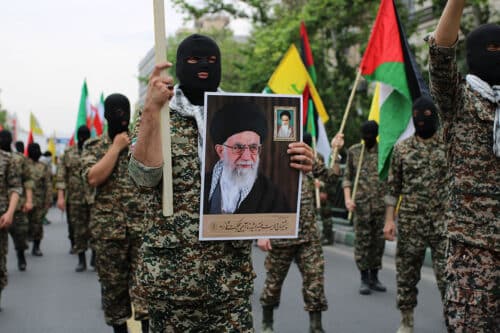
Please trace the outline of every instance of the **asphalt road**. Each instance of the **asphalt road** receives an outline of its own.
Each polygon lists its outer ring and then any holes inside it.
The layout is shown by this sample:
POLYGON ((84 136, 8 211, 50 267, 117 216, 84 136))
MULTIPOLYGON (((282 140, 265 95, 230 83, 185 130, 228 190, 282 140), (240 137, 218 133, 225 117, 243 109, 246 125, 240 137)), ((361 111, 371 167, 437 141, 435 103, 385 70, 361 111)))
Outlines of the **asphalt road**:
MULTIPOLYGON (((18 272, 14 248, 10 245, 8 258, 9 284, 2 294, 0 318, 0 333, 85 333, 112 332, 111 328, 105 325, 100 304, 100 290, 95 271, 90 270, 78 274, 74 270, 77 263, 77 257, 69 254, 69 243, 66 237, 66 225, 59 210, 52 209, 49 214, 52 224, 45 226, 45 238, 40 246, 45 256, 38 258, 27 254, 28 268, 26 272, 18 272)), ((323 326, 327 332, 350 333, 386 333, 395 332, 399 324, 399 313, 395 306, 395 274, 394 259, 388 256, 384 257, 384 268, 380 273, 380 279, 389 287, 387 292, 363 296, 358 294, 359 275, 353 260, 352 248, 340 245, 324 247, 326 262, 326 290, 329 308, 323 315, 323 326)), ((275 312, 275 332, 297 333, 308 332, 309 317, 303 308, 300 273, 293 264, 283 287, 281 305, 275 312)), ((419 304, 415 313, 415 333, 434 333, 445 332, 440 299, 431 268, 424 267, 422 271, 422 279, 419 285, 419 304)), ((263 262, 265 255, 258 248, 254 248, 254 264, 257 274, 254 296, 252 297, 256 332, 260 332, 261 310, 258 300, 265 276, 263 262)), ((140 332, 137 323, 130 322, 131 332, 140 332)))

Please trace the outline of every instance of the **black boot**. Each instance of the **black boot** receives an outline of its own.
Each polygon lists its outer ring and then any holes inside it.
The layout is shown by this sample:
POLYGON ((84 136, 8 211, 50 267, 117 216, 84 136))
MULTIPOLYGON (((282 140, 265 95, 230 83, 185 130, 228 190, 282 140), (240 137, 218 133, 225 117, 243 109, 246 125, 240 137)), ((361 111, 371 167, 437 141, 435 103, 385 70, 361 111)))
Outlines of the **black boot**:
POLYGON ((273 316, 274 306, 273 306, 266 305, 262 307, 263 311, 262 327, 261 332, 264 333, 273 333, 273 316))
POLYGON ((321 312, 319 311, 315 312, 309 312, 310 316, 310 328, 309 332, 312 333, 324 333, 322 326, 321 312))
POLYGON ((371 269, 370 272, 370 283, 369 285, 371 289, 377 291, 381 292, 385 292, 386 291, 386 287, 379 281, 378 276, 378 269, 371 269))
POLYGON ((141 320, 141 325, 142 333, 149 333, 149 320, 147 319, 145 320, 141 320))
POLYGON ((87 269, 86 260, 86 256, 85 251, 78 253, 78 257, 79 259, 78 264, 75 270, 77 272, 82 272, 86 270, 87 269))
POLYGON ((18 267, 19 271, 25 271, 26 269, 26 265, 27 265, 24 253, 24 250, 17 250, 18 267))
POLYGON ((40 244, 41 240, 34 240, 33 242, 32 255, 35 256, 39 256, 37 257, 43 256, 43 254, 40 249, 40 244))
POLYGON ((90 266, 95 268, 95 251, 93 250, 91 250, 91 253, 90 266))
POLYGON ((124 323, 120 325, 113 325, 113 327, 114 333, 128 333, 127 325, 128 324, 124 323))
POLYGON ((368 270, 362 270, 361 273, 361 283, 359 291, 360 294, 364 295, 368 295, 371 293, 369 285, 370 285, 370 275, 368 270))

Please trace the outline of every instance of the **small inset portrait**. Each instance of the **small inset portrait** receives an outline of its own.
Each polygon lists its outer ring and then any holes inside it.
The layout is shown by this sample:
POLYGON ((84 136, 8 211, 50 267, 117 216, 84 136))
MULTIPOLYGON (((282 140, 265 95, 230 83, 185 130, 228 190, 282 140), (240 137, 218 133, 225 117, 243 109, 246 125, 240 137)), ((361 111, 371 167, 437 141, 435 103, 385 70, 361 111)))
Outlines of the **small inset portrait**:
POLYGON ((296 141, 296 124, 295 117, 296 107, 290 107, 274 106, 274 141, 296 141))

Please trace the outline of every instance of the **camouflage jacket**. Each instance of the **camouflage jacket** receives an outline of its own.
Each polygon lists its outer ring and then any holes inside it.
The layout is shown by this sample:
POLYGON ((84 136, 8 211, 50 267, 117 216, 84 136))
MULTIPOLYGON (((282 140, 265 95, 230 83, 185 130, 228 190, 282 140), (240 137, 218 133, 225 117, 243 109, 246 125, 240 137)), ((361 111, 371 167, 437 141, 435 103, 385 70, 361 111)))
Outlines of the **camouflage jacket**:
POLYGON ((45 208, 49 205, 52 200, 52 193, 53 188, 52 179, 52 174, 49 166, 44 163, 39 161, 35 162, 28 158, 28 161, 32 179, 34 183, 33 192, 33 206, 39 208, 45 208))
POLYGON ((429 63, 431 92, 435 101, 439 107, 441 118, 443 122, 444 138, 447 145, 447 156, 451 179, 450 188, 450 205, 447 216, 448 231, 452 239, 495 251, 500 253, 500 159, 492 153, 493 139, 493 125, 495 113, 495 105, 482 97, 470 87, 457 71, 455 55, 455 47, 446 48, 437 46, 431 37, 430 44, 430 56, 429 63))
POLYGON ((315 188, 314 186, 315 178, 325 181, 331 181, 338 178, 331 170, 326 168, 323 162, 322 158, 317 158, 315 164, 313 171, 307 174, 302 174, 301 198, 300 207, 299 226, 298 237, 294 239, 272 239, 271 243, 273 247, 285 247, 313 241, 320 241, 320 235, 316 220, 315 207, 316 207, 315 188))
MULTIPOLYGON (((374 212, 381 213, 385 212, 385 205, 383 199, 386 192, 386 183, 379 179, 377 168, 378 160, 378 144, 370 149, 365 149, 358 182, 357 191, 355 199, 356 206, 355 213, 361 216, 371 216, 374 212)), ((344 187, 351 187, 351 191, 353 190, 362 144, 355 144, 348 149, 345 171, 342 186, 344 187)))
MULTIPOLYGON (((120 152, 118 159, 112 172, 105 182, 95 188, 95 194, 94 201, 91 207, 90 229, 93 238, 101 240, 126 239, 127 233, 142 234, 143 228, 143 220, 142 211, 138 210, 141 205, 141 198, 136 191, 136 188, 128 174, 128 149, 125 149, 120 152)), ((88 184, 86 180, 89 171, 96 163, 102 159, 111 146, 112 143, 107 134, 98 138, 90 139, 85 142, 82 154, 82 169, 81 169, 83 180, 88 184)))
POLYGON ((85 184, 81 176, 82 158, 82 154, 79 150, 77 145, 73 145, 65 150, 64 155, 59 158, 56 175, 56 189, 65 191, 66 201, 71 204, 82 204, 86 203, 85 191, 83 191, 85 184))
POLYGON ((388 189, 385 198, 385 204, 395 207, 401 194, 403 197, 400 208, 400 214, 411 216, 420 216, 430 223, 439 224, 443 235, 445 231, 443 215, 445 211, 448 197, 448 171, 445 153, 445 146, 438 131, 433 137, 423 141, 413 136, 395 145, 393 150, 388 180, 388 189))
POLYGON ((0 215, 4 214, 7 210, 9 205, 9 200, 11 193, 16 192, 20 195, 22 194, 22 181, 20 173, 20 169, 14 167, 12 154, 4 151, 0 149, 0 190, 2 194, 0 197, 0 215))
POLYGON ((253 280, 255 276, 252 265, 251 254, 251 241, 199 241, 199 223, 201 180, 201 167, 198 155, 198 131, 195 119, 182 117, 177 111, 170 110, 171 147, 172 157, 173 200, 174 214, 168 217, 163 217, 161 206, 162 194, 160 181, 162 169, 145 167, 133 158, 130 159, 129 172, 139 187, 151 187, 153 191, 152 199, 147 202, 145 218, 147 225, 144 236, 142 250, 143 263, 139 269, 139 283, 145 287, 148 299, 168 299, 176 301, 203 301, 210 300, 220 302, 233 298, 247 298, 253 291, 253 280))
POLYGON ((26 200, 25 195, 25 189, 33 189, 34 183, 31 177, 31 171, 29 165, 29 159, 22 154, 17 152, 12 152, 13 165, 15 169, 20 171, 21 178, 24 191, 23 190, 23 195, 21 195, 17 206, 16 211, 20 211, 22 208, 26 200))

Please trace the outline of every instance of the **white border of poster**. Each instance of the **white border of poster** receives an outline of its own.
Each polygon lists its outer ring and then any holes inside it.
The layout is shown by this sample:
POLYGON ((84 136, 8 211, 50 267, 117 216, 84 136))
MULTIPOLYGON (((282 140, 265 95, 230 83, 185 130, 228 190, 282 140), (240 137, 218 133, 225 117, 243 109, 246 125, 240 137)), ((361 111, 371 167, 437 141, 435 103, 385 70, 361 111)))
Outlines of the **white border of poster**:
MULTIPOLYGON (((300 208, 302 173, 289 166, 290 161, 289 156, 286 152, 288 145, 294 140, 285 140, 275 137, 276 121, 276 108, 295 110, 293 121, 295 141, 302 141, 302 95, 294 95, 233 93, 205 93, 204 113, 205 117, 205 132, 203 136, 204 147, 201 172, 200 218, 199 235, 199 240, 229 240, 269 238, 273 239, 286 238, 297 238, 300 212, 300 208), (215 151, 217 145, 212 140, 210 129, 212 118, 224 105, 247 102, 257 104, 265 116, 267 123, 266 137, 262 143, 262 150, 259 155, 259 176, 263 175, 284 197, 288 207, 286 212, 245 211, 241 213, 236 210, 234 214, 210 213, 209 193, 213 192, 211 181, 206 183, 206 178, 211 178, 214 165, 220 158, 215 151)), ((254 200, 252 194, 256 194, 255 183, 250 193, 238 208, 244 206, 246 200, 254 200)))

